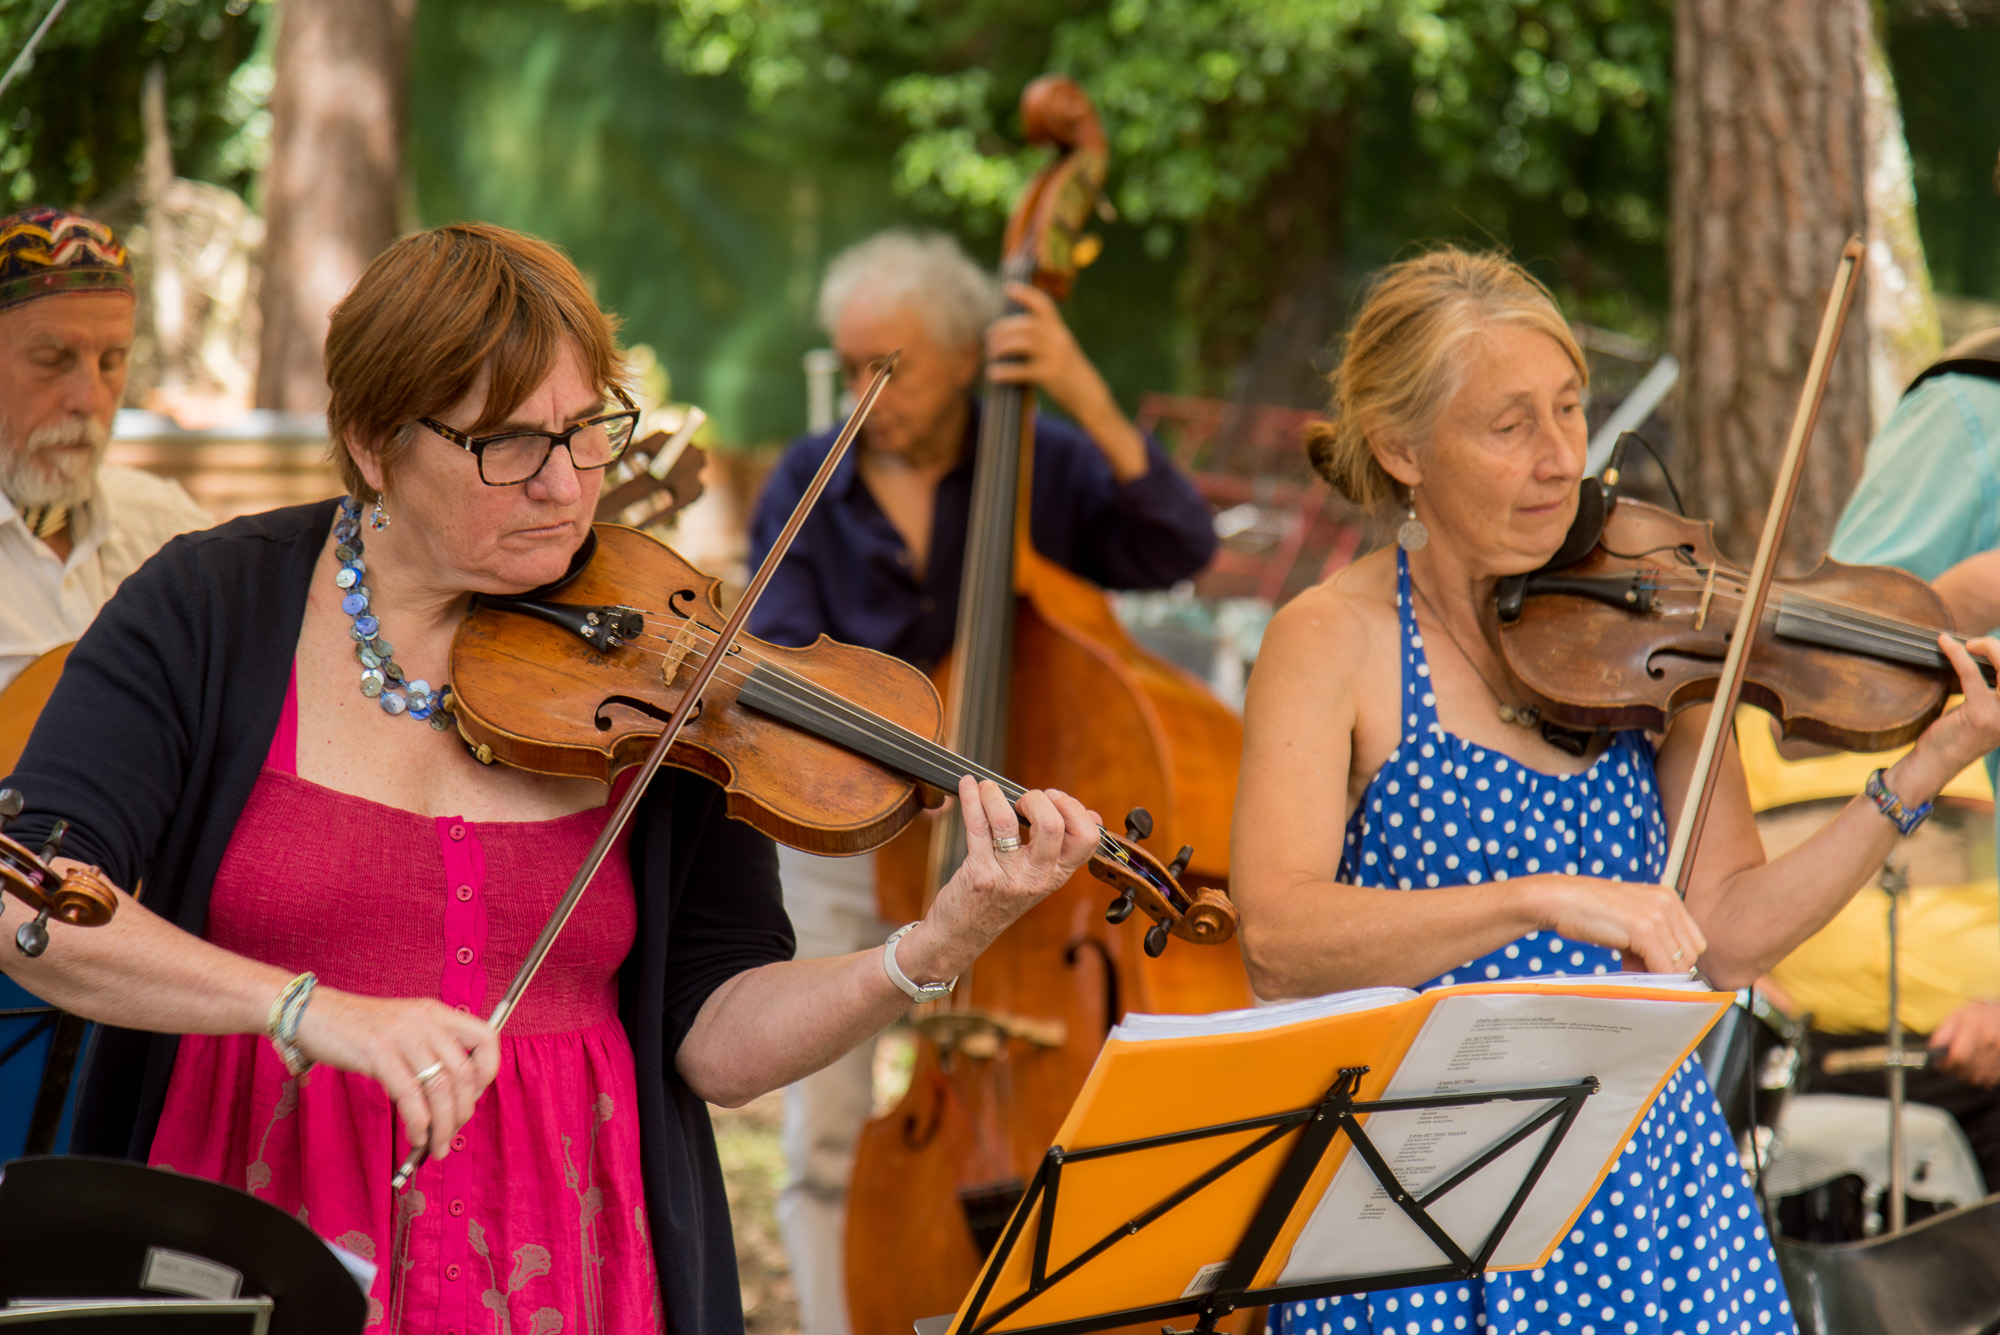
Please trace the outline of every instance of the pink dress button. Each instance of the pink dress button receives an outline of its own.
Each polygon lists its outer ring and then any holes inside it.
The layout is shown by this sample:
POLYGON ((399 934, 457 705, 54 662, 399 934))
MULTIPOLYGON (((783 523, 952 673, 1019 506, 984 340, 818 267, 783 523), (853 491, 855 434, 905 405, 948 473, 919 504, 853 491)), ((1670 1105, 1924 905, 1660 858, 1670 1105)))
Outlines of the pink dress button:
POLYGON ((465 826, 462 824, 454 824, 449 829, 449 835, 454 840, 462 840, 465 835, 465 826))
POLYGON ((464 1212, 464 1204, 462 1200, 456 1200, 451 1201, 448 1208, 451 1215, 455 1216, 462 1216, 464 1212))
POLYGON ((452 1147, 454 1151, 463 1151, 466 1146, 466 1138, 462 1135, 458 1135, 453 1138, 452 1147))
POLYGON ((468 965, 472 963, 475 954, 470 947, 460 947, 457 951, 455 956, 458 962, 463 965, 468 965))
POLYGON ((451 1264, 446 1267, 445 1275, 448 1280, 458 1280, 462 1269, 456 1264, 451 1264))
POLYGON ((456 890, 456 895, 459 901, 463 902, 470 901, 473 896, 473 891, 471 886, 467 885, 459 885, 456 890))

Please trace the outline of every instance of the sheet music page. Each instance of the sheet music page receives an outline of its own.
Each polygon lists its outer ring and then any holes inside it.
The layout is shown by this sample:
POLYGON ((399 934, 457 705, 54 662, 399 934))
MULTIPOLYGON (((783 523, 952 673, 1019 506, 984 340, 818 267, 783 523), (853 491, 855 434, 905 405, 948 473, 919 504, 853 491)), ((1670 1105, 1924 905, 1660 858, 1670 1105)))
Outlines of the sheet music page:
MULTIPOLYGON (((1437 1003, 1383 1098, 1556 1086, 1596 1076, 1603 1088, 1589 1099, 1489 1263, 1489 1269, 1531 1265, 1591 1191, 1607 1161, 1619 1153, 1650 1093, 1711 1020, 1719 1006, 1654 998, 1566 995, 1532 987, 1517 993, 1451 994, 1437 1003)), ((1349 1152, 1304 1229, 1278 1282, 1371 1275, 1441 1265, 1447 1257, 1378 1185, 1362 1156, 1349 1152)), ((1444 1181, 1550 1106, 1548 1101, 1505 1101, 1463 1107, 1374 1114, 1365 1121, 1366 1133, 1406 1186, 1418 1194, 1444 1181)), ((1555 1127, 1551 1122, 1429 1206, 1430 1214, 1463 1250, 1475 1256, 1555 1127)))

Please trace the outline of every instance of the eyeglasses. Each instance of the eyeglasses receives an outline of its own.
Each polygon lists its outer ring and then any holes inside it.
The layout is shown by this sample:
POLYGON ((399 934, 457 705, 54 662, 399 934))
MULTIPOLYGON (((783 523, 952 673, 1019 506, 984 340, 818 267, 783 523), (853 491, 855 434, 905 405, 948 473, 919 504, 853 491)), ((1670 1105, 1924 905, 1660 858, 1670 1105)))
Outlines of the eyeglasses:
POLYGON ((632 442, 642 413, 623 391, 612 385, 611 391, 624 407, 619 411, 596 415, 558 432, 519 431, 476 437, 425 416, 417 422, 475 457, 482 482, 490 486, 522 485, 538 475, 557 446, 568 448, 573 466, 580 471, 600 470, 619 459, 632 442))

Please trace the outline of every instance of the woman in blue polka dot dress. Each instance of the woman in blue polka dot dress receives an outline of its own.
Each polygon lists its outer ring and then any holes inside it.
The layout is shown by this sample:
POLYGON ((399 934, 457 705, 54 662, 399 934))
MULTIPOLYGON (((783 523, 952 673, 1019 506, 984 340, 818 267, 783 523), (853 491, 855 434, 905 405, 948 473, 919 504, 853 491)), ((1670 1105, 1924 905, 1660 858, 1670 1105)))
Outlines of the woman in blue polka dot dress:
MULTIPOLYGON (((1709 818, 1686 905, 1658 882, 1701 732, 1700 711, 1684 713, 1659 739, 1634 730, 1599 738, 1579 755, 1536 727, 1492 645, 1494 581, 1541 565, 1559 546, 1573 517, 1585 450, 1583 357, 1547 292, 1507 259, 1446 249, 1392 266, 1363 305, 1336 376, 1336 424, 1313 443, 1315 466, 1359 504, 1402 498, 1410 509, 1396 550, 1372 554, 1286 606, 1274 619, 1251 681, 1231 874, 1251 976, 1262 996, 1299 996, 1384 983, 1419 986, 1523 976, 1701 969, 1721 987, 1748 983, 1834 914, 1894 844, 1899 828, 1863 796, 1786 857, 1766 864, 1733 759, 1709 818)), ((1769 1240, 1714 1096, 1693 1059, 1670 1078, 1610 1175, 1543 1269, 1284 1305, 1271 1313, 1281 1335, 1573 1332, 1577 1335, 1759 1335, 1796 1329, 1769 1240)), ((1962 649, 1947 647, 1970 702, 1942 719, 1884 776, 1887 788, 1913 807, 2000 739, 2000 704, 1962 649)))

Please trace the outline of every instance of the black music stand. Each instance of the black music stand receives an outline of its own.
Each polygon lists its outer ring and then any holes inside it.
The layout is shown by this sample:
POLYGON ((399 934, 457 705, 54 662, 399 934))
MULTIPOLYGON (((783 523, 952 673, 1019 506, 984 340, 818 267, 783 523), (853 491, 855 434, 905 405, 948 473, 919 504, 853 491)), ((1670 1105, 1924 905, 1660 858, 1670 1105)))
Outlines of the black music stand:
POLYGON ((162 1335, 172 1332, 269 1332, 273 1335, 358 1335, 368 1315, 367 1299, 359 1284, 324 1241, 281 1209, 228 1186, 124 1161, 78 1157, 15 1159, 0 1178, 0 1301, 111 1299, 82 1306, 0 1307, 0 1331, 17 1325, 57 1335, 162 1335), (212 1281, 218 1268, 241 1275, 236 1295, 210 1291, 165 1277, 174 1268, 198 1271, 212 1281))
MULTIPOLYGON (((1057 1285, 1120 1240, 1135 1234, 1296 1129, 1304 1128, 1223 1270, 1208 1291, 1057 1322, 1011 1328, 1007 1335, 1068 1335, 1189 1315, 1197 1318, 1193 1329, 1173 1335, 1213 1335, 1217 1322, 1240 1308, 1429 1283, 1464 1282, 1480 1275, 1599 1082, 1594 1076, 1575 1083, 1531 1089, 1358 1101, 1353 1097, 1368 1066, 1344 1067, 1322 1100, 1303 1109, 1078 1150, 1050 1148, 967 1302, 962 1328, 966 1335, 984 1335, 1017 1310, 1057 1285), (1363 1276, 1251 1287, 1274 1243, 1325 1156, 1342 1133, 1395 1203, 1448 1259, 1441 1265, 1363 1276), (1048 1251, 1061 1200, 1064 1165, 1263 1128, 1264 1134, 1143 1210, 1051 1272, 1048 1251), (1356 1119, 1362 1115, 1469 1106, 1494 1102, 1547 1100, 1550 1105, 1420 1196, 1405 1188, 1356 1119), (1427 1212, 1431 1204, 1552 1122, 1554 1127, 1489 1234, 1473 1252, 1462 1248, 1427 1212), (1031 1284, 1026 1293, 988 1309, 994 1283, 1033 1220, 1031 1284)), ((944 1335, 959 1318, 956 1312, 915 1322, 916 1335, 944 1335)))

